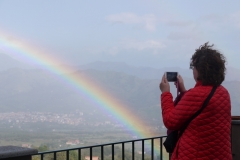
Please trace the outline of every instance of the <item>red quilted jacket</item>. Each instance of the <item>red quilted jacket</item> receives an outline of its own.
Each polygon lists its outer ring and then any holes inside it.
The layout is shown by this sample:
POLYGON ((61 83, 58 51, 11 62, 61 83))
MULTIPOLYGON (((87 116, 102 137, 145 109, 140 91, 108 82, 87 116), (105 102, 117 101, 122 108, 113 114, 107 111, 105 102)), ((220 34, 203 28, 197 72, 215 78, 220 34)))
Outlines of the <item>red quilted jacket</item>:
MULTIPOLYGON (((232 160, 231 145, 230 139, 231 119, 231 110, 230 97, 228 91, 224 87, 220 85, 215 92, 213 96, 206 107, 188 126, 180 138, 173 152, 171 160, 232 160)), ((164 92, 161 96, 161 101, 162 113, 163 121, 166 127, 171 130, 179 130, 188 119, 196 112, 200 109, 204 101, 207 97, 211 91, 212 86, 202 86, 201 82, 197 82, 194 88, 187 91, 175 107, 174 106, 173 98, 171 92, 164 92)))

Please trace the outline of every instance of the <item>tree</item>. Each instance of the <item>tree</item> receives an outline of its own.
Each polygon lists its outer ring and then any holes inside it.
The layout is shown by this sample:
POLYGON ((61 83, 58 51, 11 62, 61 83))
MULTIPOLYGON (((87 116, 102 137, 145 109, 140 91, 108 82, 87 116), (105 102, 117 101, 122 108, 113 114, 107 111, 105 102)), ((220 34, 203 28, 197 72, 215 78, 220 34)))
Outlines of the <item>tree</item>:
POLYGON ((39 153, 40 152, 48 151, 49 149, 50 148, 46 145, 40 145, 38 149, 39 153))

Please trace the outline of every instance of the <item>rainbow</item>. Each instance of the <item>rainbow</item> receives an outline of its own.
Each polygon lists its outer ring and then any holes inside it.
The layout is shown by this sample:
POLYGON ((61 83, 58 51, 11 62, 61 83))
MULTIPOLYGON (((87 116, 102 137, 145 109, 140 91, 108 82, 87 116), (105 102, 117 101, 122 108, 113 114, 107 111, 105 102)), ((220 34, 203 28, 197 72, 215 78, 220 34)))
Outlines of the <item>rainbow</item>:
POLYGON ((147 125, 142 120, 132 113, 127 109, 128 107, 118 99, 110 94, 103 88, 95 82, 87 77, 79 74, 64 74, 67 73, 71 73, 77 69, 69 66, 64 66, 60 64, 67 64, 68 62, 59 58, 54 57, 49 53, 47 54, 48 51, 44 51, 35 45, 13 36, 8 33, 0 31, 0 51, 14 58, 28 63, 33 65, 37 65, 49 72, 58 78, 73 89, 90 102, 96 106, 111 114, 113 118, 125 126, 132 134, 136 135, 140 138, 144 138, 151 137, 150 133, 147 132, 147 125))
POLYGON ((142 134, 141 130, 145 128, 144 122, 133 114, 129 112, 126 105, 122 103, 116 98, 112 96, 108 93, 99 85, 95 82, 87 77, 79 74, 64 74, 65 73, 71 73, 72 71, 76 71, 76 69, 72 67, 60 65, 58 64, 67 64, 64 61, 48 55, 39 49, 40 48, 33 47, 24 42, 20 40, 19 41, 12 37, 8 38, 7 35, 3 36, 3 33, 0 33, 1 35, 0 42, 0 46, 6 53, 12 57, 22 60, 31 64, 36 64, 43 68, 52 73, 74 89, 79 93, 86 98, 92 103, 110 113, 120 122, 126 125, 129 130, 135 130, 139 137, 144 137, 147 135, 142 134))

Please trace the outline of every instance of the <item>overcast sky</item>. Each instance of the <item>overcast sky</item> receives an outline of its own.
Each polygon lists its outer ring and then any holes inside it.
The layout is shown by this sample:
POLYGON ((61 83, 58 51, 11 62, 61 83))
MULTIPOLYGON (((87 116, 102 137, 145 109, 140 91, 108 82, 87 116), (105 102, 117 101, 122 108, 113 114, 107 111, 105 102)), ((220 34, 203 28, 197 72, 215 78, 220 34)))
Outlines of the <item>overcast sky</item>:
POLYGON ((223 0, 203 0, 199 1, 185 0, 122 0, 118 1, 108 0, 86 0, 84 1, 78 0, 0 0, 0 31, 8 33, 34 43, 48 50, 48 54, 66 59, 73 64, 84 64, 97 61, 110 61, 125 62, 131 65, 138 66, 144 66, 158 68, 173 66, 175 67, 188 68, 191 56, 199 46, 208 41, 215 44, 215 47, 219 50, 226 56, 229 66, 240 69, 239 57, 240 45, 240 1, 236 0, 229 1, 223 0))

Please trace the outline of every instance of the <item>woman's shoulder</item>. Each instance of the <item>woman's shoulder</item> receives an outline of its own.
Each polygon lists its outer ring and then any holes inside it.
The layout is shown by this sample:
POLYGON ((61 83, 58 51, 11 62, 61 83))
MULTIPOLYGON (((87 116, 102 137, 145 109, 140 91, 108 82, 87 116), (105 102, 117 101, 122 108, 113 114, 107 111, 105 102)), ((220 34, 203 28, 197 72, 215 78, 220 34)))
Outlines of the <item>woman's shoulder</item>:
POLYGON ((204 86, 200 85, 202 86, 195 86, 195 87, 188 90, 185 94, 188 95, 200 95, 204 94, 208 92, 212 89, 212 86, 204 86))
MULTIPOLYGON (((191 96, 195 97, 196 96, 205 97, 205 95, 208 95, 211 91, 213 87, 214 86, 206 86, 200 85, 202 86, 197 86, 188 90, 184 95, 185 96, 191 96)), ((220 95, 229 95, 228 90, 223 86, 221 85, 217 87, 216 93, 220 95)))
POLYGON ((220 90, 224 92, 228 92, 228 91, 223 85, 219 85, 221 86, 218 86, 218 90, 220 90))
POLYGON ((207 90, 209 90, 208 88, 200 86, 199 86, 192 88, 185 92, 181 99, 182 102, 188 101, 195 102, 199 102, 197 101, 201 102, 203 97, 205 97, 205 96, 207 92, 207 90))
POLYGON ((216 93, 217 94, 222 97, 224 96, 228 96, 229 97, 230 96, 228 90, 223 86, 221 85, 217 88, 216 93))

